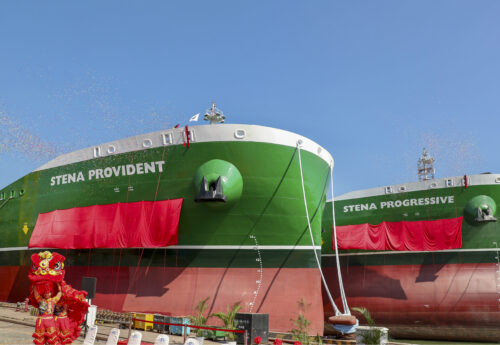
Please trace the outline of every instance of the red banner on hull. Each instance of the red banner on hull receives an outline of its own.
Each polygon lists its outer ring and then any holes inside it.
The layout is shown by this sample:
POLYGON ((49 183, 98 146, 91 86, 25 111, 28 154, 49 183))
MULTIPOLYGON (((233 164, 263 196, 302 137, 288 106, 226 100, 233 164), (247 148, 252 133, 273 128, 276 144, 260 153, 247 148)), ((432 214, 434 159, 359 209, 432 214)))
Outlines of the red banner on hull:
POLYGON ((337 226, 337 239, 339 249, 391 250, 394 251, 429 251, 462 248, 462 217, 436 220, 420 221, 384 222, 377 225, 365 224, 341 226, 337 226))
POLYGON ((146 201, 127 203, 118 203, 106 205, 98 205, 60 210, 39 214, 34 230, 29 242, 29 248, 50 248, 73 249, 102 248, 131 248, 135 247, 152 248, 173 245, 178 243, 178 225, 183 199, 177 199, 158 201, 146 201))

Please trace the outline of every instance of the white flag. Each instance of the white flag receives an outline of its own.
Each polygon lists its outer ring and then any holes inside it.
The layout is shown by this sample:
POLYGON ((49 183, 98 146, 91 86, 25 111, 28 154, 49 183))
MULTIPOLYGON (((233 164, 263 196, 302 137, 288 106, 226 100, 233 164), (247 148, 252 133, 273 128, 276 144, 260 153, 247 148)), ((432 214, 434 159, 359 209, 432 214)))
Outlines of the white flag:
POLYGON ((200 113, 199 113, 195 115, 190 118, 189 122, 198 121, 198 120, 200 113))

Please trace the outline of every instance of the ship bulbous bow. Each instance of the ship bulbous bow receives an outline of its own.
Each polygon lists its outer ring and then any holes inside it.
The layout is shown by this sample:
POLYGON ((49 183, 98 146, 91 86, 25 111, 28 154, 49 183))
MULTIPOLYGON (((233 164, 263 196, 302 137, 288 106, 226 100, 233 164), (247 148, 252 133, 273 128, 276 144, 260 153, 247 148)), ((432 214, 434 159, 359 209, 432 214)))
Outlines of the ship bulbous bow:
POLYGON ((496 222, 498 218, 494 217, 496 211, 496 204, 494 200, 490 197, 486 195, 478 195, 469 200, 465 207, 465 214, 468 221, 475 223, 496 222))
POLYGON ((243 181, 242 176, 238 169, 232 163, 222 160, 214 159, 206 162, 199 167, 196 172, 193 180, 194 188, 197 193, 195 197, 194 201, 199 203, 222 204, 233 204, 241 198, 243 187, 243 181))

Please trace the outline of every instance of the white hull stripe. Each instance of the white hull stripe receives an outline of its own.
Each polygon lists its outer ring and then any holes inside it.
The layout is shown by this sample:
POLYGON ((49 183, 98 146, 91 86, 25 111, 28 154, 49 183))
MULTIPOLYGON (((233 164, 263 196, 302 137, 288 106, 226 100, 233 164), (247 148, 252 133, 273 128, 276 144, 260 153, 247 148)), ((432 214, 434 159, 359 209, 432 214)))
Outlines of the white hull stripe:
MULTIPOLYGON (((290 245, 286 246, 274 245, 264 245, 260 246, 250 245, 244 245, 240 246, 236 245, 175 245, 167 247, 151 248, 146 249, 185 249, 208 250, 235 250, 239 249, 244 250, 250 250, 254 249, 265 250, 312 250, 313 248, 317 250, 321 250, 321 246, 296 246, 290 245)), ((0 252, 12 251, 33 250, 37 251, 47 249, 58 249, 56 248, 39 248, 17 247, 10 247, 8 248, 0 248, 0 252)), ((92 248, 95 249, 114 249, 112 248, 92 248)), ((125 249, 141 249, 139 248, 122 248, 125 249)))
MULTIPOLYGON (((451 177, 414 182, 403 184, 379 187, 349 192, 334 198, 337 201, 341 201, 379 196, 385 195, 389 197, 400 194, 404 197, 406 197, 406 193, 436 189, 435 190, 451 189, 457 187, 464 188, 464 176, 454 176, 456 177, 451 177), (388 187, 390 191, 388 192, 388 187)), ((467 175, 467 182, 468 186, 485 186, 500 185, 500 174, 476 174, 476 175, 467 175)), ((330 202, 333 200, 329 200, 326 202, 330 202)))
POLYGON ((240 249, 249 250, 254 249, 265 250, 313 250, 311 249, 321 250, 321 246, 299 246, 287 245, 289 246, 281 245, 283 246, 277 245, 258 245, 260 246, 252 245, 244 245, 240 246, 236 245, 209 245, 203 246, 181 245, 175 245, 165 248, 169 249, 216 249, 214 250, 223 249, 229 249, 233 250, 236 249, 240 249))
POLYGON ((11 247, 7 248, 0 248, 0 251, 6 252, 9 251, 15 251, 28 250, 28 247, 11 247))
MULTIPOLYGON (((147 249, 190 249, 221 250, 233 250, 237 249, 248 250, 254 249, 265 250, 311 250, 314 248, 319 251, 321 246, 280 246, 264 245, 260 246, 248 245, 243 246, 231 245, 184 245, 174 245, 169 247, 149 248, 147 249)), ((411 254, 433 253, 476 252, 500 252, 500 248, 480 248, 478 249, 458 249, 434 251, 402 251, 380 252, 352 253, 340 253, 339 256, 352 256, 375 255, 411 254)), ((39 248, 17 247, 10 247, 6 248, 0 248, 0 252, 31 250, 58 249, 56 248, 39 248)), ((335 256, 335 254, 322 254, 323 257, 330 257, 335 256)), ((96 249, 114 249, 112 248, 93 248, 96 249)), ((139 248, 122 248, 125 249, 141 249, 139 248)))
MULTIPOLYGON (((452 249, 448 250, 430 251, 400 251, 380 252, 376 252, 354 253, 340 253, 339 256, 355 256, 378 255, 382 255, 405 254, 412 254, 435 253, 449 253, 472 252, 500 252, 500 248, 480 248, 476 249, 452 249)), ((334 257, 336 254, 322 254, 322 257, 334 257)))
MULTIPOLYGON (((299 140, 302 144, 302 149, 307 151, 321 158, 328 164, 332 164, 333 159, 328 151, 311 140, 304 137, 298 134, 287 131, 264 126, 236 124, 215 124, 211 125, 204 125, 189 127, 191 144, 210 142, 253 142, 275 144, 287 146, 295 148, 299 140)), ((185 128, 180 128, 176 129, 169 129, 141 135, 99 145, 61 155, 40 167, 36 171, 43 170, 60 166, 86 161, 100 157, 104 157, 147 149, 172 146, 179 146, 184 144, 186 137, 185 128), (165 143, 167 136, 169 139, 165 143)))

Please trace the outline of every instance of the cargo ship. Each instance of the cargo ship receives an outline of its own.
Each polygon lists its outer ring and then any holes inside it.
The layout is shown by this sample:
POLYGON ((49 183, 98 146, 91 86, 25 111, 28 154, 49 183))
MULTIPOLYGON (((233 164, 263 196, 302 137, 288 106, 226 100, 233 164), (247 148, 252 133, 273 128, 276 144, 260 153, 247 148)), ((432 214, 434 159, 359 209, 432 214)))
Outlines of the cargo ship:
POLYGON ((209 312, 225 311, 227 306, 239 301, 243 307, 240 312, 269 313, 270 330, 287 331, 294 327, 292 320, 298 313, 298 301, 305 300, 308 305, 305 315, 312 322, 310 328, 313 334, 322 333, 324 316, 320 277, 314 255, 321 250, 321 221, 333 159, 324 148, 301 135, 282 130, 255 125, 225 124, 223 114, 213 105, 204 116, 210 124, 164 130, 110 142, 59 156, 0 190, 0 301, 22 301, 28 294, 28 272, 30 255, 44 248, 50 248, 66 256, 66 281, 79 290, 83 277, 97 277, 97 287, 93 305, 114 311, 154 313, 176 316, 194 315, 196 304, 209 296, 209 312), (306 200, 314 240, 310 238, 304 199, 306 200))
MULTIPOLYGON (((327 202, 323 218, 322 249, 322 265, 327 281, 332 288, 338 287, 337 268, 332 242, 332 204, 334 208, 338 241, 340 249, 340 264, 345 292, 350 307, 366 307, 377 324, 389 328, 390 337, 405 339, 432 339, 500 342, 500 283, 499 260, 500 226, 496 216, 496 208, 500 200, 500 174, 489 173, 436 179, 434 175, 433 160, 425 151, 419 161, 419 181, 350 192, 327 202)), ((325 315, 332 315, 332 308, 325 302, 325 315)))

